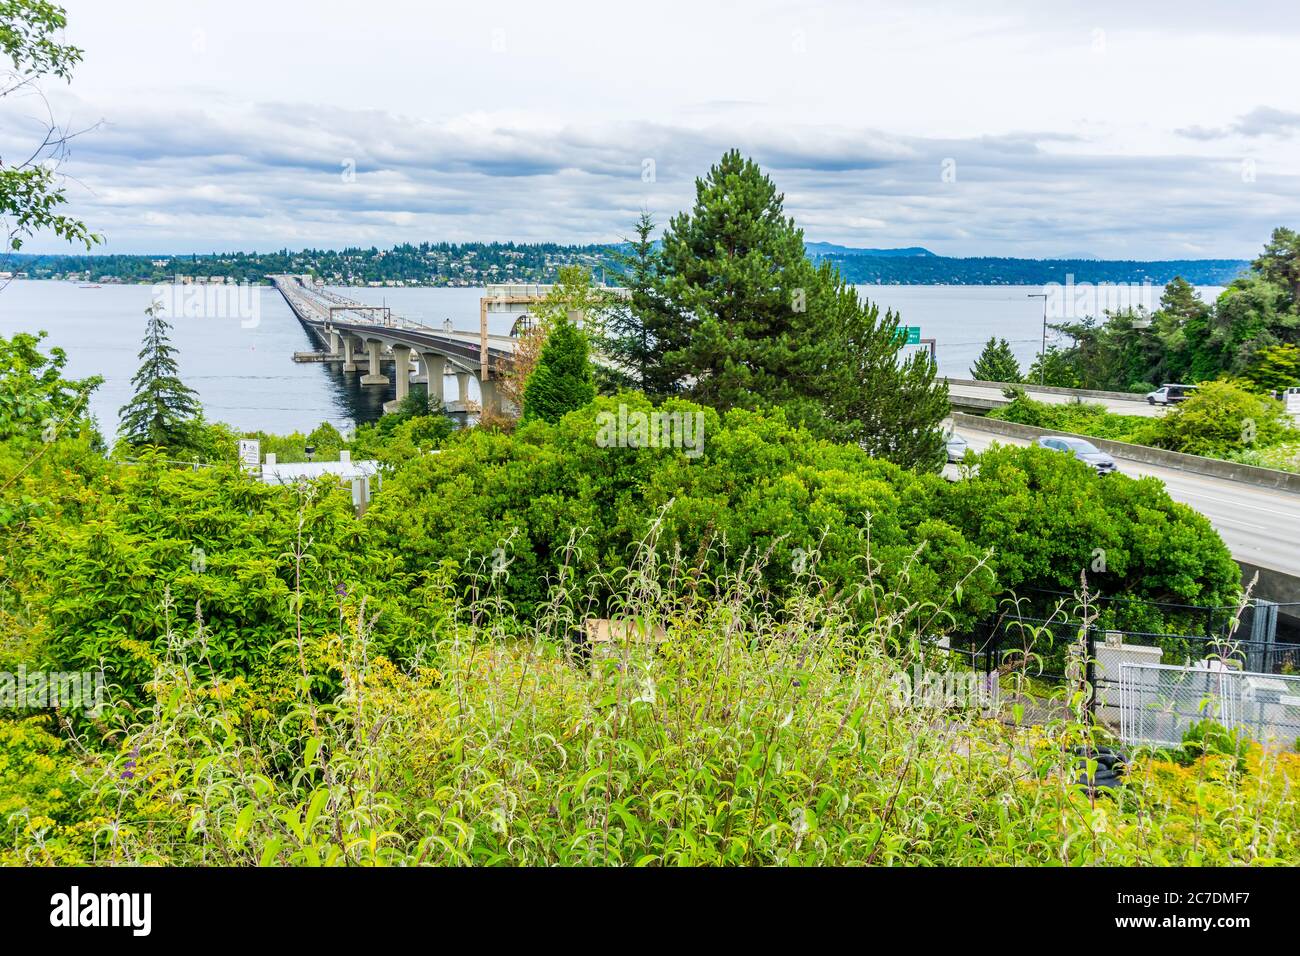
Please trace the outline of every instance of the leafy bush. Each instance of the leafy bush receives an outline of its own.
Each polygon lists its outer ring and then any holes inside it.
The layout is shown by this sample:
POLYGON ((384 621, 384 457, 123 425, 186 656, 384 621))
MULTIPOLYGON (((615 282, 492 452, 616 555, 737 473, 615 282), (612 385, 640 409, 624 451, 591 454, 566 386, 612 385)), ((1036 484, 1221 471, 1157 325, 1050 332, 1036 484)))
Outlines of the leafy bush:
POLYGON ((1270 398, 1254 394, 1241 386, 1227 381, 1205 382, 1186 400, 1160 420, 1155 443, 1162 447, 1189 454, 1217 457, 1258 448, 1267 448, 1284 442, 1300 439, 1300 433, 1291 424, 1281 403, 1270 398))
MULTIPOLYGON (((993 550, 992 565, 1001 588, 1030 598, 1035 588, 1075 589, 1085 572, 1091 588, 1108 597, 1126 597, 1152 601, 1219 606, 1232 604, 1240 590, 1240 571, 1206 517, 1171 499, 1160 480, 1113 475, 1099 479, 1088 466, 1070 456, 1037 447, 1022 448, 997 445, 977 457, 978 472, 946 487, 933 505, 933 514, 959 530, 967 541, 993 550)), ((1179 627, 1177 617, 1140 604, 1123 604, 1108 610, 1102 626, 1124 626, 1134 630, 1161 631, 1179 627)))
POLYGON ((1021 390, 1007 405, 988 413, 987 418, 1058 431, 1138 444, 1151 444, 1159 434, 1152 418, 1115 414, 1099 403, 1047 403, 1028 398, 1021 390))

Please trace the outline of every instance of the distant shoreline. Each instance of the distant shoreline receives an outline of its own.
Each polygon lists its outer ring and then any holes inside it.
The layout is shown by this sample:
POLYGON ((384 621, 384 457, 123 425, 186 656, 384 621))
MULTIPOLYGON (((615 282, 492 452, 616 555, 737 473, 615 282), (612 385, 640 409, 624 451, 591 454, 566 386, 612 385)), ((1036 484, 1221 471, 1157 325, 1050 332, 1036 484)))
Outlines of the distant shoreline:
MULTIPOLYGON (((309 274, 335 286, 456 287, 470 288, 503 283, 553 283, 561 266, 579 265, 590 269, 597 277, 615 285, 620 274, 616 258, 621 246, 495 243, 437 244, 424 243, 384 249, 304 250, 295 252, 170 255, 48 255, 14 254, 0 259, 0 280, 12 277, 97 283, 150 284, 185 280, 266 284, 268 274, 309 274)), ((919 247, 904 249, 857 249, 822 243, 808 243, 812 261, 832 263, 850 285, 1040 286, 1051 283, 1108 283, 1165 285, 1177 276, 1196 286, 1226 286, 1246 270, 1250 260, 1226 259, 1153 260, 1047 259, 939 256, 919 247)))

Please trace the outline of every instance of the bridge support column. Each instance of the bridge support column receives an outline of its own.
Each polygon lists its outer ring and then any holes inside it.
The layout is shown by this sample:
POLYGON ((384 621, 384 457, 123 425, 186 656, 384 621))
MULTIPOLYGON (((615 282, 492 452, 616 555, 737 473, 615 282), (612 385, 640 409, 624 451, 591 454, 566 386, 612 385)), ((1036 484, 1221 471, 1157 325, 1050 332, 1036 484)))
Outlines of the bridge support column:
POLYGON ((339 355, 341 351, 340 336, 336 330, 330 329, 328 338, 330 354, 335 356, 339 355))
POLYGON ((387 385, 390 381, 386 375, 382 374, 381 365, 381 355, 382 343, 378 340, 373 339, 365 341, 369 359, 369 372, 360 379, 361 385, 387 385))
POLYGON ((424 369, 430 401, 435 401, 441 404, 445 403, 444 388, 446 369, 446 360, 444 356, 439 354, 426 352, 419 355, 424 369))
POLYGON ((396 382, 396 399, 399 403, 409 395, 410 374, 411 370, 410 364, 411 350, 408 346, 394 345, 392 349, 394 360, 394 371, 396 382))
POLYGON ((355 354, 356 342, 352 336, 344 333, 341 338, 343 360, 342 371, 347 372, 354 372, 358 370, 357 356, 355 354))
POLYGON ((457 369, 456 376, 458 382, 459 400, 463 403, 469 402, 468 385, 470 376, 469 372, 457 369))
POLYGON ((482 411, 486 414, 499 415, 501 411, 501 404, 496 382, 490 378, 479 377, 478 381, 480 390, 482 411))

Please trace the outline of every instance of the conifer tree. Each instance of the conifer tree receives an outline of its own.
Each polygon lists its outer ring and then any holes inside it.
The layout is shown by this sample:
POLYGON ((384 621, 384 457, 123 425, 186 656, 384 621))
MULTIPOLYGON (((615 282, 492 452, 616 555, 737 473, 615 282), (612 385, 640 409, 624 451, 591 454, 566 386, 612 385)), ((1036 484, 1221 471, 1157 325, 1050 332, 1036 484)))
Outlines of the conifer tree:
POLYGON ((1022 381, 1021 370, 1007 340, 990 337, 970 371, 972 378, 983 381, 1018 383, 1022 381))
POLYGON ((585 333, 562 313, 555 318, 535 368, 529 376, 524 388, 522 421, 539 418, 553 423, 559 421, 567 413, 591 403, 596 395, 593 376, 588 357, 588 345, 585 333))
POLYGON ((654 221, 649 212, 642 212, 636 227, 636 239, 629 243, 630 251, 614 250, 612 255, 615 263, 623 274, 622 283, 629 291, 628 298, 615 303, 606 313, 603 330, 595 346, 622 370, 626 383, 657 399, 667 397, 677 390, 672 373, 664 367, 662 341, 672 321, 671 314, 658 289, 661 269, 660 256, 653 239, 654 221))
POLYGON ((170 324, 163 318, 159 307, 155 305, 145 310, 148 318, 143 346, 138 355, 142 363, 131 381, 136 393, 119 411, 121 440, 129 446, 154 445, 175 449, 186 448, 192 437, 192 431, 201 411, 196 393, 179 380, 175 351, 169 340, 170 324))
POLYGON ((644 310, 641 317, 655 322, 655 347, 665 392, 682 391, 693 399, 723 410, 735 407, 782 407, 790 418, 822 436, 854 442, 906 467, 937 467, 943 458, 940 424, 947 413, 947 394, 928 355, 919 354, 902 362, 897 316, 862 300, 829 263, 815 268, 807 258, 802 231, 784 214, 782 194, 756 164, 732 150, 697 183, 694 207, 670 220, 652 279, 654 313, 644 310))

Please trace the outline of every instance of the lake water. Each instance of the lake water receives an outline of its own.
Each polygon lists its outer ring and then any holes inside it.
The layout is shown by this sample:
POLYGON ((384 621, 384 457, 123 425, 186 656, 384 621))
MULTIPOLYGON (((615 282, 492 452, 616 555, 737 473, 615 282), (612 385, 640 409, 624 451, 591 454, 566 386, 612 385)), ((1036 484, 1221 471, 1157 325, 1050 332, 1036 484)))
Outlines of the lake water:
MULTIPOLYGON (((248 292, 256 297, 256 323, 247 318, 171 318, 182 380, 199 393, 208 419, 224 421, 240 429, 274 432, 307 431, 326 420, 339 426, 378 418, 383 402, 393 398, 393 388, 360 387, 357 374, 346 374, 325 363, 298 364, 291 354, 314 346, 279 294, 268 285, 248 292)), ((67 374, 75 378, 100 373, 106 381, 92 398, 92 410, 106 436, 116 429, 118 408, 129 400, 147 309, 155 296, 152 285, 108 285, 91 289, 67 282, 13 280, 0 291, 0 335, 47 330, 49 343, 63 347, 68 355, 67 374)), ((866 298, 900 313, 902 324, 920 326, 922 336, 937 339, 937 357, 941 373, 963 378, 989 336, 1006 337, 1025 368, 1040 346, 1043 300, 1027 298, 1040 287, 994 286, 858 286, 866 298)), ((350 288, 337 291, 368 304, 391 306, 400 315, 441 328, 448 318, 457 330, 477 331, 480 288, 350 288)), ((491 332, 507 334, 512 318, 502 315, 490 317, 491 332)), ((455 378, 447 381, 448 398, 456 396, 455 378)), ((1198 290, 1209 301, 1219 289, 1198 290)))

